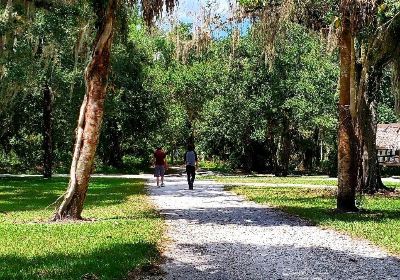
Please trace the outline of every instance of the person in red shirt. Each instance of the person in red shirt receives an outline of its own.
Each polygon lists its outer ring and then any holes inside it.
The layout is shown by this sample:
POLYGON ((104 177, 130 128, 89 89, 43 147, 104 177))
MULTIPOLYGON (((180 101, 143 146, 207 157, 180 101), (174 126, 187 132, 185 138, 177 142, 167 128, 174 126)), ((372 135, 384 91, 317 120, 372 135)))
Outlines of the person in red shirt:
POLYGON ((154 162, 155 170, 154 175, 157 179, 157 187, 159 187, 160 178, 161 176, 161 187, 164 187, 164 177, 165 171, 167 168, 166 153, 163 151, 161 145, 159 148, 158 146, 156 150, 154 153, 154 162))

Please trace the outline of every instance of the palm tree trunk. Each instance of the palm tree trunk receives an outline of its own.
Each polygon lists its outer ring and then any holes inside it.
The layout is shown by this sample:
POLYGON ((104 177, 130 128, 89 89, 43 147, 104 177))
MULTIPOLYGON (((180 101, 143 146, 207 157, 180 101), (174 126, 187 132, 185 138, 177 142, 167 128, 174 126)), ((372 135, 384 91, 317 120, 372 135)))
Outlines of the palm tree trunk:
POLYGON ((80 111, 77 130, 76 140, 70 173, 70 181, 62 202, 58 208, 54 218, 55 220, 68 218, 73 219, 82 219, 81 215, 93 166, 96 149, 98 144, 104 109, 104 102, 106 95, 109 67, 110 69, 110 56, 115 20, 115 15, 117 0, 109 0, 106 7, 103 6, 103 1, 98 0, 97 6, 102 8, 97 9, 99 26, 95 42, 91 60, 87 67, 85 72, 86 92, 80 111))
POLYGON ((341 4, 342 10, 342 28, 340 36, 340 85, 339 108, 338 150, 338 184, 337 207, 338 211, 353 211, 357 210, 355 203, 355 193, 357 182, 356 138, 351 110, 350 109, 351 101, 350 97, 351 85, 351 70, 355 68, 351 66, 352 60, 352 52, 353 40, 351 32, 351 26, 348 12, 346 12, 347 8, 347 1, 343 0, 341 4))

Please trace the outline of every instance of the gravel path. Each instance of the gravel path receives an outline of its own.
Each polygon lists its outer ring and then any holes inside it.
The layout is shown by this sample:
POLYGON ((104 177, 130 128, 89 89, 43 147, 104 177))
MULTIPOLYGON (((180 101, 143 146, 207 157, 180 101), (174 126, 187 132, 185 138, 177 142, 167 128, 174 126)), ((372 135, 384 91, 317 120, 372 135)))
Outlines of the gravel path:
POLYGON ((363 240, 355 240, 345 235, 311 226, 301 220, 287 215, 277 210, 246 201, 231 193, 223 191, 222 187, 205 181, 195 183, 195 190, 189 192, 183 177, 166 177, 166 188, 155 188, 153 181, 149 188, 152 199, 165 217, 168 225, 168 236, 171 240, 165 252, 166 261, 161 267, 166 273, 162 276, 155 276, 150 279, 216 279, 221 280, 248 279, 400 279, 400 261, 388 255, 383 251, 363 240))

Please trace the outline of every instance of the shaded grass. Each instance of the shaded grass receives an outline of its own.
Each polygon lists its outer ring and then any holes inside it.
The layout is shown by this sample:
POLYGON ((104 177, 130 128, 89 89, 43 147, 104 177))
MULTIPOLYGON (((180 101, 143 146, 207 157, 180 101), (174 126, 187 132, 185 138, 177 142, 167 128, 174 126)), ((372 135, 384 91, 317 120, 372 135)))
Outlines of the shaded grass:
POLYGON ((135 268, 155 261, 159 256, 159 248, 163 230, 163 222, 146 197, 143 181, 131 179, 95 178, 91 182, 83 216, 96 219, 95 222, 61 223, 46 223, 53 214, 54 209, 44 209, 66 190, 67 178, 56 178, 49 180, 45 180, 37 178, 2 178, 0 182, 0 262, 2 266, 0 273, 0 279, 80 279, 85 275, 102 279, 119 279, 135 268))
POLYGON ((264 176, 209 176, 206 178, 216 180, 217 182, 226 183, 256 183, 279 184, 299 184, 316 185, 337 186, 337 180, 324 177, 313 176, 308 178, 306 177, 286 177, 264 176))
MULTIPOLYGON (((337 186, 337 179, 333 178, 329 178, 325 176, 314 176, 306 177, 308 176, 294 177, 286 177, 264 176, 203 176, 203 178, 212 179, 222 183, 253 183, 280 184, 297 184, 310 185, 333 186, 337 186)), ((400 188, 400 182, 384 181, 384 184, 389 187, 400 188)))
POLYGON ((223 162, 215 161, 200 161, 199 163, 199 167, 207 170, 222 173, 228 173, 233 171, 231 167, 227 164, 223 162))
POLYGON ((270 187, 227 187, 227 189, 244 196, 248 199, 263 204, 267 204, 279 208, 288 213, 293 214, 306 219, 317 225, 332 228, 349 234, 355 237, 361 237, 369 240, 376 244, 381 246, 390 252, 395 254, 400 255, 400 197, 390 197, 382 195, 370 196, 365 196, 362 201, 362 209, 364 210, 359 213, 352 213, 348 214, 338 213, 333 210, 336 206, 336 195, 334 190, 330 189, 318 189, 287 187, 276 188, 270 187))

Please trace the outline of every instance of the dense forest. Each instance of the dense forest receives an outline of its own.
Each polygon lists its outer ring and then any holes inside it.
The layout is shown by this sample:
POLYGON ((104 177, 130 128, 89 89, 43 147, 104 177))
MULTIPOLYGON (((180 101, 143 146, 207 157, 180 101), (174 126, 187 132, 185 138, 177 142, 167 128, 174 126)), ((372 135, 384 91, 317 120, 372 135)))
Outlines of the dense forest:
MULTIPOLYGON (((202 159, 221 162, 232 168, 286 175, 293 172, 306 173, 320 172, 335 175, 337 162, 337 113, 339 64, 338 49, 333 47, 327 36, 294 22, 285 22, 285 32, 278 35, 275 42, 275 56, 272 63, 266 62, 265 43, 260 35, 262 24, 254 22, 245 26, 238 24, 224 24, 224 34, 213 32, 213 21, 205 16, 202 29, 193 30, 192 24, 177 22, 169 29, 153 27, 151 31, 141 18, 137 8, 125 10, 126 29, 116 34, 111 56, 111 70, 102 129, 95 167, 95 171, 136 172, 149 164, 155 145, 163 145, 168 152, 172 162, 181 160, 180 153, 188 142, 193 141, 202 159)), ((0 168, 3 173, 18 172, 41 173, 49 159, 55 172, 67 173, 70 164, 79 109, 85 91, 84 70, 90 55, 95 25, 89 6, 56 4, 47 9, 28 4, 28 8, 15 4, 12 8, 2 4, 1 47, 1 77, 0 168)), ((384 82, 379 90, 378 119, 380 123, 395 122, 394 97, 391 91, 391 72, 389 68, 384 71, 384 82)))

